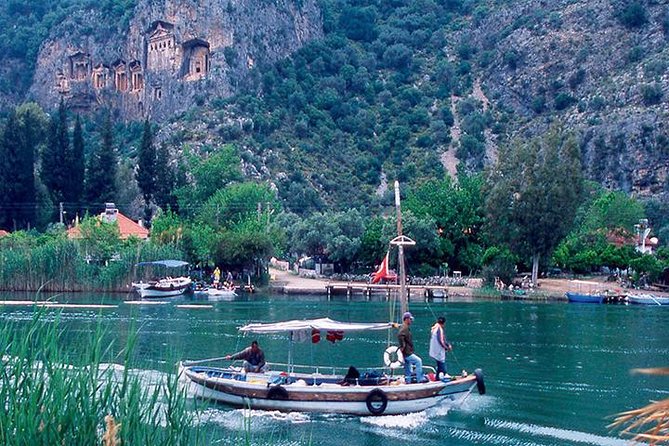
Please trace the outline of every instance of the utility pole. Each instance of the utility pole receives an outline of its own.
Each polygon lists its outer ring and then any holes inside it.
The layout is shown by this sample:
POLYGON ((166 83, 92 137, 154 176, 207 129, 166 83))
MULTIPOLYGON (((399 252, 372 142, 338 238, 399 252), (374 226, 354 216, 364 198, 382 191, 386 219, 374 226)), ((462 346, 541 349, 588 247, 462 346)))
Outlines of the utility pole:
POLYGON ((61 225, 64 224, 64 209, 63 202, 60 202, 59 205, 59 220, 61 225))

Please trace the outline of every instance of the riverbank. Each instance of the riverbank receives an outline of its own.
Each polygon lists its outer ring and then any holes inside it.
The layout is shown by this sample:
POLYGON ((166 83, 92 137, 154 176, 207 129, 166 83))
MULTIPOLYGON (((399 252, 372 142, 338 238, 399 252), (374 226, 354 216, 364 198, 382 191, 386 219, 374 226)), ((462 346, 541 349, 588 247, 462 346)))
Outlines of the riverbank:
MULTIPOLYGON (((447 292, 448 297, 463 298, 471 299, 476 298, 497 299, 504 300, 512 299, 521 300, 549 300, 553 301, 566 300, 565 293, 569 291, 574 291, 574 286, 571 280, 559 278, 540 279, 538 288, 525 291, 525 294, 517 294, 510 292, 501 292, 497 290, 481 287, 481 279, 470 279, 468 286, 451 286, 439 287, 447 292)), ((270 268, 270 275, 269 292, 292 295, 297 294, 327 294, 328 287, 337 286, 345 295, 347 286, 351 284, 349 292, 362 294, 367 284, 352 282, 348 284, 341 282, 332 282, 325 279, 301 277, 291 272, 270 268)), ((605 277, 597 277, 587 279, 600 284, 597 288, 611 291, 622 295, 636 290, 625 289, 612 282, 607 282, 605 277)), ((669 295, 669 293, 653 291, 656 295, 669 295)))

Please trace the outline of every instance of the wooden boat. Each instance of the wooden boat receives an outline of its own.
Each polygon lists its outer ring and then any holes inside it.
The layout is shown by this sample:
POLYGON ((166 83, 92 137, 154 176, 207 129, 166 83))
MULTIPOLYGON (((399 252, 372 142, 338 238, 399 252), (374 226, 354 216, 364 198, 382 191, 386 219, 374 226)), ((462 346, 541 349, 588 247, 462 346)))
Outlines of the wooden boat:
MULTIPOLYGON (((357 377, 328 368, 294 365, 290 359, 287 364, 268 364, 274 370, 263 373, 245 373, 237 367, 213 367, 202 364, 223 359, 223 358, 180 363, 180 377, 188 384, 190 395, 239 407, 268 410, 314 412, 360 415, 395 415, 421 411, 439 404, 459 404, 476 388, 482 395, 486 391, 482 372, 477 369, 474 373, 447 379, 435 379, 422 383, 404 383, 404 376, 393 375, 393 370, 401 366, 399 361, 391 362, 390 355, 397 347, 389 347, 386 351, 388 358, 385 367, 370 369, 357 377)), ((271 324, 250 324, 239 329, 246 333, 268 334, 287 333, 290 339, 302 332, 308 335, 321 331, 342 332, 391 329, 393 323, 343 323, 324 318, 312 320, 296 320, 271 324)))
POLYGON ((141 298, 161 298, 178 296, 190 291, 192 282, 191 278, 185 277, 179 277, 175 278, 167 277, 156 281, 133 283, 132 285, 141 298))
MULTIPOLYGON (((132 283, 132 288, 139 294, 141 298, 161 298, 179 296, 192 290, 192 280, 188 277, 183 276, 174 278, 169 276, 165 277, 157 280, 146 282, 136 282, 132 283)), ((176 260, 158 260, 160 261, 141 262, 135 266, 156 266, 164 268, 181 268, 187 266, 188 262, 176 260)))
POLYGON ((580 303, 596 303, 600 304, 604 302, 604 294, 591 294, 572 292, 566 292, 565 294, 569 302, 580 303))
POLYGON ((606 293, 601 291, 601 283, 592 281, 576 280, 571 280, 570 283, 571 290, 565 293, 565 295, 569 302, 578 303, 597 303, 599 304, 604 303, 606 297, 606 293))
POLYGON ((669 297, 664 297, 658 296, 651 294, 631 294, 627 296, 629 303, 643 305, 669 305, 669 297))

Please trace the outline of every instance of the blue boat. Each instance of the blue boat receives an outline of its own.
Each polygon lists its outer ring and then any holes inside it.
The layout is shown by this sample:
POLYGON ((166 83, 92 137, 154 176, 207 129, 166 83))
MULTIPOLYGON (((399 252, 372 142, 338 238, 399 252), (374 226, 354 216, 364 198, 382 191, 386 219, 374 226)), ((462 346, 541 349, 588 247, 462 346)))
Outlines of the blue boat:
POLYGON ((596 303, 600 304, 604 302, 605 295, 599 294, 588 294, 573 292, 566 292, 565 294, 569 302, 580 303, 596 303))

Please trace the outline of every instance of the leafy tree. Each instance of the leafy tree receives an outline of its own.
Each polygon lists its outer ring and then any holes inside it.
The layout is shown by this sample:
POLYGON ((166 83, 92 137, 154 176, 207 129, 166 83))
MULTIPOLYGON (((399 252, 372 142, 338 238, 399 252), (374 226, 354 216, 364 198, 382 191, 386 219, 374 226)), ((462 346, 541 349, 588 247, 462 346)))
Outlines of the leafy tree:
POLYGON ((86 256, 89 256, 92 260, 100 262, 108 262, 120 247, 120 235, 117 223, 108 223, 97 217, 88 217, 83 220, 79 226, 81 233, 82 241, 81 245, 86 256))
POLYGON ((246 220, 253 219, 267 225, 272 212, 278 208, 275 195, 268 185, 248 182, 244 183, 233 184, 216 192, 204 205, 197 219, 216 228, 228 228, 246 220))
POLYGON ((647 13, 643 4, 638 1, 625 1, 625 3, 618 15, 620 22, 626 27, 630 29, 639 28, 643 26, 647 21, 647 13))
POLYGON ((198 207, 196 203, 204 203, 209 199, 219 190, 232 183, 242 180, 241 161, 234 146, 227 145, 205 158, 201 158, 189 152, 185 156, 185 169, 192 174, 192 183, 178 188, 175 192, 178 200, 180 212, 190 215, 195 215, 198 207))
POLYGON ((156 192, 157 169, 156 162, 156 151, 153 143, 153 139, 151 131, 151 126, 147 118, 144 123, 144 128, 141 142, 138 154, 138 165, 136 173, 136 179, 143 196, 145 205, 145 218, 150 221, 150 203, 156 192))
POLYGON ((532 279, 536 286, 538 276, 539 262, 542 256, 548 256, 572 227, 581 196, 583 182, 578 144, 573 136, 566 133, 559 127, 553 126, 544 137, 528 141, 518 141, 501 153, 495 166, 489 171, 486 186, 488 194, 485 204, 488 237, 498 245, 508 245, 512 252, 520 257, 532 257, 532 279))
POLYGON ((86 202, 90 211, 95 211, 103 206, 107 202, 114 202, 117 193, 115 183, 118 161, 117 155, 113 143, 113 135, 111 118, 108 112, 105 117, 102 125, 100 137, 101 141, 94 149, 89 158, 86 173, 85 190, 86 202))
POLYGON ((634 232, 634 226, 645 215, 643 205, 633 198, 628 196, 624 192, 616 191, 602 191, 601 195, 593 201, 587 212, 583 223, 582 232, 591 233, 599 229, 613 230, 623 228, 630 232, 634 232))
POLYGON ((213 259, 216 264, 224 264, 234 267, 241 268, 252 265, 259 266, 263 259, 270 257, 274 252, 274 235, 269 231, 269 227, 262 222, 259 222, 252 219, 248 219, 237 224, 218 235, 212 250, 213 259))

